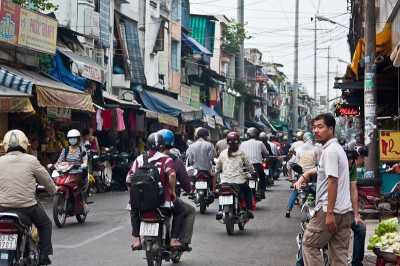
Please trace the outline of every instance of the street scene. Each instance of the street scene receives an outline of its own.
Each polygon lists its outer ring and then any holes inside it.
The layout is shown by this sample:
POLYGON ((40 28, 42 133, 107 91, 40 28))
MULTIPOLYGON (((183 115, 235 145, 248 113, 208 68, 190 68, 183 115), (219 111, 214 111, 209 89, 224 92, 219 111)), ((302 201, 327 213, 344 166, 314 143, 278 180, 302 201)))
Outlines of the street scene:
POLYGON ((400 265, 400 70, 400 0, 246 0, 0 0, 0 266, 75 265, 270 265, 321 266, 400 265))

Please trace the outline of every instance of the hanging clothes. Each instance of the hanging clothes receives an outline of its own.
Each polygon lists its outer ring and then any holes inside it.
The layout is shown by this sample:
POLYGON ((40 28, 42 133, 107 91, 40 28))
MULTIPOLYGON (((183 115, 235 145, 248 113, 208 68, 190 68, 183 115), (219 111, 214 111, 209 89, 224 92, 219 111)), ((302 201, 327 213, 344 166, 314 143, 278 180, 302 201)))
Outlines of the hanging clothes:
POLYGON ((209 88, 209 102, 210 106, 216 106, 218 103, 218 89, 216 88, 209 88))
POLYGON ((124 111, 122 109, 118 108, 116 108, 117 116, 117 131, 124 131, 125 129, 124 116, 123 118, 124 111))
POLYGON ((106 111, 101 111, 101 116, 103 119, 103 129, 107 129, 107 130, 112 128, 112 117, 113 115, 112 110, 104 110, 106 111))
POLYGON ((130 111, 129 114, 128 118, 128 122, 130 125, 130 130, 131 132, 135 132, 136 128, 136 113, 132 111, 130 111))
POLYGON ((103 127, 103 118, 101 114, 101 110, 99 108, 96 112, 96 119, 97 127, 96 127, 98 131, 101 131, 103 127))
POLYGON ((136 114, 136 131, 144 132, 145 131, 144 124, 144 117, 145 117, 143 113, 142 115, 136 114))

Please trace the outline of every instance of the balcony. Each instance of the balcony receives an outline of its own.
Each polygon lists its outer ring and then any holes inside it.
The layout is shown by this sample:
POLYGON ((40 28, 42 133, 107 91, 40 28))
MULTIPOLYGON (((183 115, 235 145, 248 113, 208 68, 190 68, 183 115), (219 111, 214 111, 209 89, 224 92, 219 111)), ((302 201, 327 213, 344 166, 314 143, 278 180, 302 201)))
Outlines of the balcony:
POLYGON ((113 88, 128 89, 130 88, 130 80, 126 80, 124 74, 112 74, 112 86, 113 88))

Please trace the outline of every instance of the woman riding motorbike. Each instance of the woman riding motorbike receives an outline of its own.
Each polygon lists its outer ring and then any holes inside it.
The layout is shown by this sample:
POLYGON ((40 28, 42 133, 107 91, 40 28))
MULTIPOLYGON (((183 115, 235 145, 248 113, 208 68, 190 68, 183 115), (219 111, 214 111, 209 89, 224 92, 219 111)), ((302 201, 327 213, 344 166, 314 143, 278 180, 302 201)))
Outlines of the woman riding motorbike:
MULTIPOLYGON (((246 183, 245 175, 243 171, 243 164, 245 164, 247 168, 250 172, 254 172, 254 168, 243 152, 239 150, 240 138, 238 132, 230 132, 227 136, 228 149, 223 150, 220 155, 216 167, 217 172, 222 172, 220 176, 221 180, 221 183, 232 183, 240 185, 240 190, 241 198, 245 197, 246 201, 247 213, 247 217, 251 219, 255 217, 252 212, 252 192, 247 182, 246 183)), ((217 216, 222 214, 220 212, 217 216)))

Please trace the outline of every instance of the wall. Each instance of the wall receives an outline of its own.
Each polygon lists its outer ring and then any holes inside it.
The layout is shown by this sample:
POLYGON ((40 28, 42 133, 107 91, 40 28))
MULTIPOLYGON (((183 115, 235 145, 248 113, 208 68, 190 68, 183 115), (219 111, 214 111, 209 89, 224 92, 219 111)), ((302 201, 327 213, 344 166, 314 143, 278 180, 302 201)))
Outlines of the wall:
MULTIPOLYGON (((179 71, 173 71, 171 67, 169 67, 169 91, 176 93, 180 93, 180 86, 181 72, 179 71)), ((180 24, 172 20, 169 24, 170 24, 170 30, 171 38, 175 40, 180 42, 181 40, 181 28, 180 24)), ((168 46, 171 47, 171 41, 168 46)), ((171 58, 171 52, 168 57, 171 58)), ((171 59, 168 61, 171 62, 171 59)))

